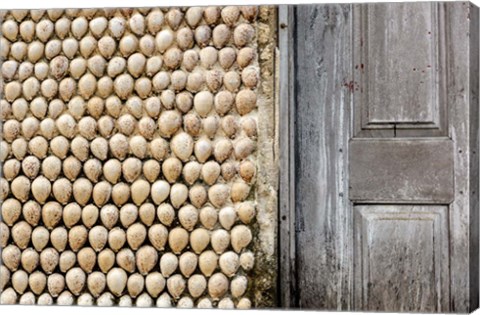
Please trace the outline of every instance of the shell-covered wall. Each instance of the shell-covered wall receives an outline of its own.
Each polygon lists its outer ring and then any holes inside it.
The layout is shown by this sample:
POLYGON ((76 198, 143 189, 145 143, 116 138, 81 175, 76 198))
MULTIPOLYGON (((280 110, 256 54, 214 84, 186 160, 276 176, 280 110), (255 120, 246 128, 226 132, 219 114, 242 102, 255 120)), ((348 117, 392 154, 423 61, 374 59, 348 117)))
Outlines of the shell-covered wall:
POLYGON ((1 193, 1 304, 117 305, 130 306, 246 308, 273 305, 275 281, 275 217, 276 201, 274 161, 274 98, 275 10, 264 7, 191 7, 175 8, 37 10, 15 10, 2 13, 0 48, 2 83, 1 113, 2 127, 0 158, 2 164, 1 193))

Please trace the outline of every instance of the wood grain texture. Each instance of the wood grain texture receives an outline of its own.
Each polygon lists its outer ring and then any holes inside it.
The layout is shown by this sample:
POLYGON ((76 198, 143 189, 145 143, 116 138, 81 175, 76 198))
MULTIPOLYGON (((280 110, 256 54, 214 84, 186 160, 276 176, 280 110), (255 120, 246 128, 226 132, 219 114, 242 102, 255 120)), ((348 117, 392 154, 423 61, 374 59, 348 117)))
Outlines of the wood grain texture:
POLYGON ((338 310, 351 308, 352 275, 351 270, 351 228, 352 214, 347 194, 348 185, 347 174, 347 164, 350 115, 350 89, 345 85, 351 72, 351 5, 332 5, 304 5, 296 7, 295 58, 295 84, 296 92, 294 105, 296 109, 296 144, 295 149, 296 175, 296 218, 297 284, 298 304, 299 308, 338 310))
POLYGON ((444 18, 443 8, 439 3, 425 2, 421 3, 399 3, 354 5, 354 59, 354 75, 349 87, 354 91, 355 121, 356 136, 394 137, 409 136, 429 136, 446 135, 445 69, 443 52, 445 43, 444 18))
POLYGON ((295 245, 295 167, 294 145, 295 141, 294 137, 295 115, 294 108, 289 104, 293 104, 294 88, 293 72, 294 60, 292 35, 294 30, 294 6, 282 5, 279 8, 278 22, 280 62, 279 91, 280 116, 279 127, 280 163, 280 168, 282 171, 280 175, 279 198, 279 233, 280 255, 279 260, 280 264, 279 269, 279 293, 282 304, 287 307, 293 307, 295 303, 296 282, 295 245))
MULTIPOLYGON (((295 95, 289 106, 295 109, 295 248, 295 252, 296 294, 287 304, 310 309, 353 310, 470 312, 478 306, 478 74, 479 67, 478 42, 478 10, 471 3, 450 3, 418 4, 426 17, 423 26, 435 24, 435 42, 426 46, 437 49, 428 57, 432 58, 433 70, 438 70, 439 76, 430 78, 438 91, 426 90, 412 102, 399 102, 405 95, 390 95, 400 108, 393 109, 393 116, 386 118, 379 129, 362 129, 361 120, 353 117, 352 108, 357 118, 358 104, 362 102, 364 82, 368 77, 358 77, 356 66, 362 53, 358 49, 363 39, 357 35, 363 24, 358 15, 364 5, 332 5, 298 6, 295 13, 294 45, 295 95), (383 276, 376 275, 370 281, 358 280, 358 269, 354 269, 354 260, 359 259, 358 232, 360 228, 353 224, 363 217, 359 209, 378 209, 363 200, 354 206, 348 198, 349 156, 357 154, 347 145, 353 134, 357 137, 372 139, 406 138, 413 143, 427 137, 432 141, 447 141, 445 148, 432 150, 429 159, 434 163, 444 158, 454 178, 447 180, 449 188, 441 198, 429 200, 430 205, 418 205, 418 196, 412 196, 410 205, 401 205, 402 200, 391 200, 389 205, 378 205, 383 211, 390 206, 395 214, 390 223, 375 219, 370 230, 380 232, 371 234, 374 253, 363 261, 383 271, 383 276), (432 110, 431 115, 420 112, 404 115, 417 105, 416 100, 428 102, 420 104, 420 110, 432 110), (393 257, 406 261, 401 268, 391 263, 393 257), (409 220, 399 219, 399 213, 408 212, 409 220), (415 243, 412 234, 420 238, 420 243, 415 243), (409 285, 408 278, 420 281, 409 285), (432 104, 433 92, 439 98, 432 104), (428 13, 426 6, 436 8, 428 13), (439 112, 436 121, 434 109, 439 112), (424 254, 421 248, 429 248, 424 254)), ((398 82, 391 81, 388 88, 393 89, 398 82)), ((397 54, 398 58, 404 57, 411 62, 406 54, 397 54)), ((385 106, 378 99, 374 106, 385 106)), ((423 28, 412 23, 413 30, 423 28)), ((374 19, 390 17, 389 13, 374 19)), ((414 157, 410 157, 411 164, 416 163, 414 157)), ((391 61, 385 56, 386 65, 391 61)), ((360 235, 370 235, 364 231, 360 235)))
POLYGON ((449 292, 449 275, 448 206, 375 205, 354 206, 355 218, 355 308, 367 311, 405 311, 438 312, 448 310, 449 292))
POLYGON ((470 185, 473 180, 478 178, 478 157, 474 157, 473 151, 477 152, 478 134, 478 32, 477 22, 472 22, 472 18, 478 16, 477 9, 473 5, 466 2, 445 3, 446 10, 446 25, 450 26, 447 30, 447 63, 449 118, 449 136, 454 141, 455 163, 455 201, 450 205, 449 218, 451 236, 450 245, 451 268, 450 273, 451 298, 450 305, 452 312, 470 312, 476 307, 478 298, 478 282, 475 275, 478 271, 478 252, 478 245, 475 236, 478 231, 478 191, 473 189, 479 184, 470 185))
POLYGON ((447 204, 452 202, 454 193, 454 183, 453 179, 454 165, 453 143, 450 139, 432 138, 427 139, 397 138, 395 139, 357 139, 350 141, 349 170, 350 185, 349 194, 350 200, 363 203, 440 203, 447 204))

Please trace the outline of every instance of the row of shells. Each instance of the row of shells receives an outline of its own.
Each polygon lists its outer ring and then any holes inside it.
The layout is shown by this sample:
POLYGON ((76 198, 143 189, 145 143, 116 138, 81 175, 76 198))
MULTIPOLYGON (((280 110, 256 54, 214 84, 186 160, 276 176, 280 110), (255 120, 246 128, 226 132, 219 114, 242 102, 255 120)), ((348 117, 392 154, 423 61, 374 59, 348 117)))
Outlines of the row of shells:
POLYGON ((259 75, 255 38, 257 7, 235 7, 231 6, 157 9, 57 10, 18 10, 2 13, 0 51, 4 98, 1 102, 2 140, 0 144, 2 215, 0 224, 2 256, 0 304, 118 305, 127 306, 251 308, 251 272, 256 261, 252 248, 256 210, 253 190, 256 174, 255 157, 257 133, 257 90, 259 75))

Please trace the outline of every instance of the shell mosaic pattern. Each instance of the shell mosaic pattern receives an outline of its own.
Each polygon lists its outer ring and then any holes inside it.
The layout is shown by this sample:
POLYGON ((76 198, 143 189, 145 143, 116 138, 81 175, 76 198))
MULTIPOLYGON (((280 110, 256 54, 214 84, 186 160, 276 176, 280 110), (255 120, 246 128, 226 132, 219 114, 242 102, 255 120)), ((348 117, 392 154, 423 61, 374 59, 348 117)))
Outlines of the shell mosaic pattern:
POLYGON ((252 245, 256 209, 253 193, 256 174, 257 88, 260 79, 256 43, 257 7, 193 7, 187 8, 32 10, 3 11, 0 48, 3 97, 1 101, 2 137, 0 152, 2 165, 1 192, 2 203, 1 242, 1 304, 115 305, 128 306, 250 308, 253 300, 249 290, 255 260, 252 245))

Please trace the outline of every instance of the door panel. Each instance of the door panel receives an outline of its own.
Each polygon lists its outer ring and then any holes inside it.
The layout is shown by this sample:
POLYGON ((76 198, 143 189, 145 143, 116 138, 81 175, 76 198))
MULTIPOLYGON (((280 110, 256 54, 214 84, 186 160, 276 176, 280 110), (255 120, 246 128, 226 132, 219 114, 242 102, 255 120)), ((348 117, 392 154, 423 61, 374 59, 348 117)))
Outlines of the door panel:
POLYGON ((350 200, 357 202, 383 203, 387 202, 398 203, 451 203, 454 197, 454 169, 453 144, 450 139, 431 138, 427 139, 406 139, 402 138, 388 139, 355 139, 350 142, 350 152, 349 175, 350 180, 349 193, 350 200))
POLYGON ((282 85, 288 87, 288 96, 281 100, 282 109, 294 109, 294 121, 286 120, 295 140, 294 148, 283 148, 289 160, 282 183, 288 185, 287 194, 280 194, 281 222, 295 227, 295 233, 281 234, 280 240, 293 239, 281 253, 282 270, 295 271, 280 288, 286 305, 312 309, 344 310, 467 312, 478 306, 478 31, 478 9, 467 3, 429 3, 331 5, 310 5, 290 7, 288 18, 280 21, 281 37, 291 45, 283 60, 282 85))
POLYGON ((448 206, 414 206, 404 205, 400 206, 384 205, 360 205, 354 207, 355 217, 355 264, 354 268, 355 282, 355 304, 357 309, 373 311, 411 311, 432 312, 448 309, 449 289, 448 206))

